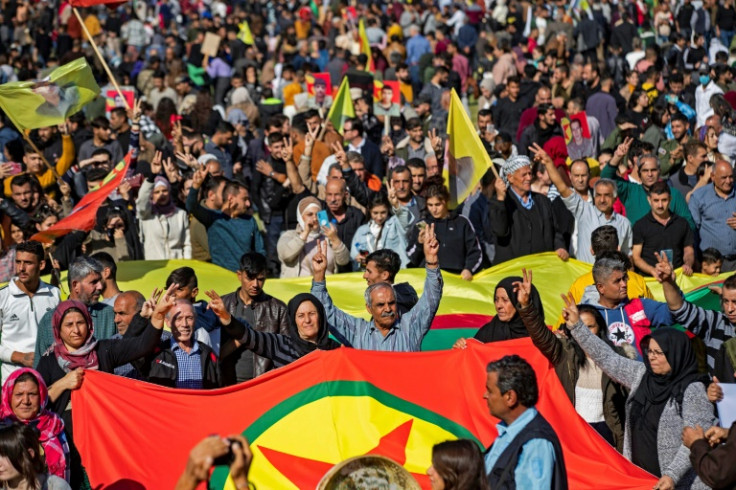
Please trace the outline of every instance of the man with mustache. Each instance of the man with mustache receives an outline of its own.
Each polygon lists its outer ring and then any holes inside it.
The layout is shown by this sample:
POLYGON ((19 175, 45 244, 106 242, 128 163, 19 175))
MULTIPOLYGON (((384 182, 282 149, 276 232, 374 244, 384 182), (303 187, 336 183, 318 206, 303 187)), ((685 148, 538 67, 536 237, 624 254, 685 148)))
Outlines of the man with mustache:
POLYGON ((419 351, 423 337, 428 331, 438 308, 442 292, 443 282, 438 263, 439 244, 434 231, 434 224, 429 224, 420 233, 424 248, 426 271, 426 278, 422 296, 413 308, 403 315, 398 314, 396 296, 393 286, 386 282, 377 282, 369 286, 365 292, 366 308, 372 317, 370 321, 348 315, 334 305, 327 291, 325 281, 325 273, 327 266, 327 244, 323 241, 318 244, 320 250, 312 258, 313 281, 311 291, 324 306, 328 323, 331 331, 340 341, 357 349, 403 352, 419 351))

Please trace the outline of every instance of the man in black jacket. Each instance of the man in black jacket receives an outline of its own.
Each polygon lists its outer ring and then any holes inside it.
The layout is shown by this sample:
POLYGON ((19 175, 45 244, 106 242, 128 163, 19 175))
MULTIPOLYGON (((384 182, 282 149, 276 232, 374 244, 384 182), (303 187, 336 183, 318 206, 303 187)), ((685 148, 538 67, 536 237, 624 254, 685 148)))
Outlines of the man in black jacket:
POLYGON ((486 387, 484 396, 491 415, 501 420, 497 426, 499 435, 485 454, 485 465, 491 488, 542 488, 556 490, 568 489, 568 485, 563 453, 559 440, 553 428, 535 408, 538 398, 538 386, 534 371, 527 361, 517 355, 510 355, 488 364, 487 371, 486 387))
POLYGON ((501 179, 495 179, 496 198, 489 201, 490 232, 496 236, 496 251, 495 260, 496 264, 521 256, 554 250, 563 261, 570 257, 566 250, 564 239, 557 226, 551 202, 546 196, 531 191, 531 163, 528 157, 520 155, 507 160, 501 172, 501 179))
MULTIPOLYGON (((256 252, 248 252, 241 257, 237 275, 241 285, 239 289, 222 297, 225 307, 230 314, 241 320, 245 320, 253 328, 261 332, 279 333, 283 335, 289 335, 286 305, 281 301, 263 292, 267 270, 267 261, 265 256, 256 252)), ((225 386, 250 380, 274 368, 272 360, 257 355, 242 347, 231 350, 226 333, 223 329, 222 336, 221 364, 222 384, 225 386)))
POLYGON ((195 340, 195 322, 196 316, 192 304, 187 300, 176 300, 174 305, 166 315, 166 320, 171 329, 172 335, 161 341, 153 357, 147 362, 143 373, 149 382, 170 387, 194 389, 212 389, 220 386, 220 378, 217 358, 211 348, 202 342, 195 340))
MULTIPOLYGON (((351 244, 356 231, 366 220, 365 215, 358 209, 347 204, 348 193, 346 181, 342 179, 334 179, 328 181, 325 187, 325 199, 327 215, 329 220, 337 229, 338 238, 346 245, 351 244)), ((340 272, 348 272, 352 271, 351 264, 344 266, 340 266, 340 272)))
POLYGON ((501 98, 493 109, 493 118, 499 131, 505 132, 515 137, 521 118, 521 114, 529 105, 526 100, 520 98, 520 80, 517 76, 508 77, 506 85, 508 96, 501 98))

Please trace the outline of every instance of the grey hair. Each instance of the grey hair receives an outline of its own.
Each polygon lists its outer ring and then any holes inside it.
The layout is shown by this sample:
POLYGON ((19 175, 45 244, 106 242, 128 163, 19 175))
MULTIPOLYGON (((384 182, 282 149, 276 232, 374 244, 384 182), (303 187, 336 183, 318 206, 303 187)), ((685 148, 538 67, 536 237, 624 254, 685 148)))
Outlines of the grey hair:
POLYGON ((171 317, 172 317, 172 313, 175 308, 180 305, 187 305, 191 308, 193 313, 195 313, 195 319, 196 317, 196 312, 194 312, 194 307, 192 303, 192 302, 187 299, 178 299, 176 300, 175 300, 173 305, 171 309, 167 312, 165 317, 168 322, 171 317))
POLYGON ((71 289, 72 282, 77 281, 77 282, 82 280, 92 273, 102 274, 104 268, 102 264, 97 260, 88 256, 82 255, 74 259, 69 266, 67 280, 69 288, 71 289))
POLYGON ((593 277, 596 284, 604 282, 614 272, 628 272, 627 268, 623 261, 613 258, 602 258, 595 261, 592 271, 593 277))
POLYGON ((395 298, 396 296, 395 291, 393 285, 389 283, 385 282, 380 282, 372 285, 367 288, 364 294, 366 304, 370 309, 372 306, 372 292, 378 289, 382 288, 386 288, 390 289, 393 293, 395 298))
POLYGON ((357 162, 364 163, 364 158, 362 154, 358 152, 352 151, 348 151, 346 154, 346 160, 349 162, 357 162))
POLYGON ((595 189, 600 185, 608 185, 612 190, 613 194, 613 198, 616 199, 617 197, 617 186, 615 181, 609 178, 599 178, 597 182, 595 183, 594 188, 594 192, 595 194, 595 189))
POLYGON ((638 162, 638 166, 639 170, 643 165, 645 159, 653 159, 657 165, 657 169, 659 169, 659 160, 657 156, 653 153, 647 153, 640 155, 637 164, 638 162))

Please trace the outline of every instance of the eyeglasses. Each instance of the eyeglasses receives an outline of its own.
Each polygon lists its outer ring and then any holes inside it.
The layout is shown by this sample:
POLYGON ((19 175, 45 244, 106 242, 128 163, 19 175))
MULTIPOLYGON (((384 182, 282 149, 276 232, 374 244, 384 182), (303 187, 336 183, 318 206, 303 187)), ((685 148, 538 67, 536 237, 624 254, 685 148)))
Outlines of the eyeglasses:
POLYGON ((661 357, 665 355, 663 351, 655 349, 651 349, 647 348, 648 349, 644 349, 644 354, 648 356, 651 354, 652 356, 657 357, 661 357))

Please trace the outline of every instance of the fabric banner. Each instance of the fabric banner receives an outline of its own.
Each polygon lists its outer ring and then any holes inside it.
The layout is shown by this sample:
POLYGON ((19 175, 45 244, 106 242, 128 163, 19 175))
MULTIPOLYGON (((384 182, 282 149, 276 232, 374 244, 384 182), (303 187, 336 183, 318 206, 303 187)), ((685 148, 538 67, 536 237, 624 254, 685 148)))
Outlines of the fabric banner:
MULTIPOLYGON (((546 323, 554 326, 563 306, 560 294, 568 290, 576 278, 590 271, 592 266, 573 259, 563 263, 554 252, 528 256, 500 264, 475 275, 471 282, 461 279, 459 275, 443 272, 444 288, 438 312, 431 329, 422 342, 422 350, 437 350, 450 348, 458 337, 472 337, 478 328, 490 320, 495 313, 493 294, 496 284, 507 276, 521 276, 523 266, 534 271, 534 283, 538 289, 544 306, 546 323)), ((197 274, 200 294, 198 299, 208 300, 203 291, 214 289, 223 295, 241 287, 236 274, 210 263, 188 260, 167 261, 125 261, 118 264, 117 279, 121 290, 137 289, 147 297, 154 287, 163 287, 168 276, 174 269, 186 266, 193 267, 197 274)), ((360 272, 327 276, 328 290, 335 304, 349 314, 367 318, 363 294, 366 286, 360 272)), ((707 285, 720 283, 732 273, 725 273, 718 277, 695 274, 688 278, 678 270, 677 283, 686 294, 686 299, 706 308, 716 310, 720 309, 719 296, 709 290, 707 285)), ((296 294, 310 291, 311 277, 285 279, 268 279, 265 284, 265 291, 287 303, 296 294)), ((403 269, 396 277, 396 283, 409 282, 421 295, 425 276, 424 269, 403 269)), ((651 278, 646 282, 656 300, 664 301, 661 285, 651 278)), ((66 272, 62 272, 62 282, 66 280, 66 272)))
POLYGON ((469 196, 491 164, 490 156, 483 146, 472 122, 460 99, 454 89, 451 92, 451 99, 447 125, 448 142, 443 176, 450 192, 450 208, 455 208, 469 196))
POLYGON ((51 71, 49 75, 39 80, 11 82, 0 85, 0 105, 19 131, 58 125, 64 123, 68 117, 79 111, 100 93, 100 88, 96 82, 90 67, 84 58, 79 58, 51 71))
POLYGON ((99 188, 86 194, 74 208, 70 214, 45 231, 37 233, 30 238, 42 242, 51 243, 57 238, 76 230, 89 231, 94 227, 97 211, 113 190, 117 189, 125 177, 130 161, 130 153, 107 176, 99 188))
MULTIPOLYGON (((301 489, 314 488, 322 476, 335 464, 350 457, 368 453, 388 456, 403 465, 427 489, 430 485, 425 473, 431 463, 432 445, 447 440, 467 437, 486 449, 498 434, 483 397, 488 362, 516 352, 533 365, 541 391, 537 407, 555 429, 561 442, 571 488, 624 489, 651 489, 657 479, 625 460, 576 414, 550 364, 527 338, 507 342, 483 345, 472 341, 466 350, 417 353, 388 353, 344 348, 326 352, 317 351, 294 363, 243 384, 212 391, 170 389, 94 371, 87 372, 81 388, 72 394, 75 439, 93 488, 140 489, 172 488, 186 463, 190 448, 209 434, 243 433, 250 442, 254 455, 249 477, 256 488, 301 489)), ((212 474, 210 488, 225 488, 228 476, 226 467, 218 467, 212 474)))

